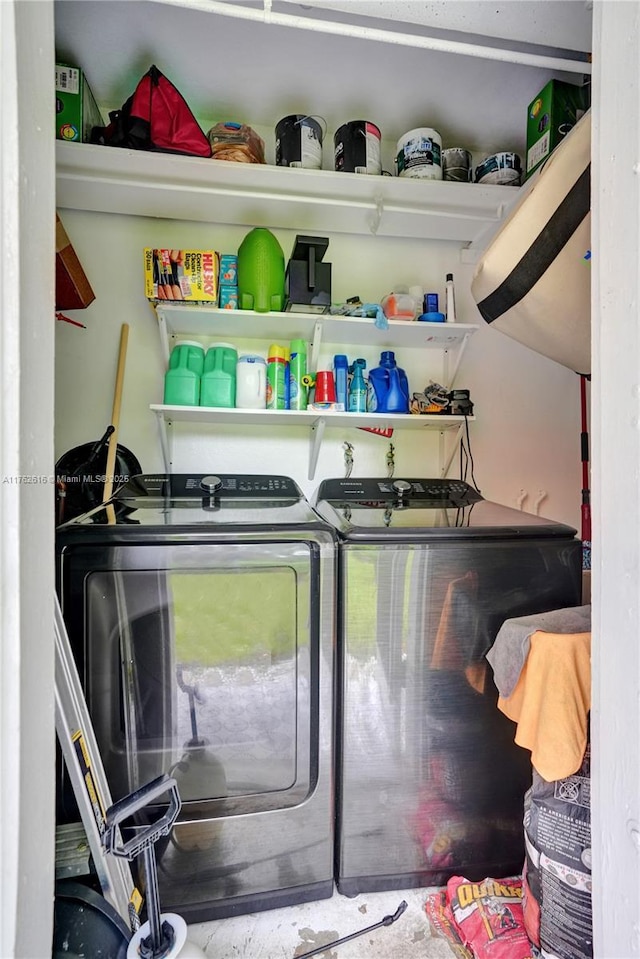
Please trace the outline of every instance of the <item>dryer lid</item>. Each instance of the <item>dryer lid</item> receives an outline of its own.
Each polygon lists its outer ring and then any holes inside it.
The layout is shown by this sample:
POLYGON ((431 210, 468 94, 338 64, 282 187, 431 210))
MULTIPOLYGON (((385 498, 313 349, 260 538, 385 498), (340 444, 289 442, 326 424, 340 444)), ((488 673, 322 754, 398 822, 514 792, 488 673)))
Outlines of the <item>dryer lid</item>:
POLYGON ((76 518, 64 526, 78 525, 107 526, 120 525, 159 526, 229 525, 233 524, 248 525, 318 524, 318 518, 309 505, 301 490, 291 478, 280 475, 204 473, 182 474, 158 474, 135 475, 117 490, 109 504, 104 504, 76 518))

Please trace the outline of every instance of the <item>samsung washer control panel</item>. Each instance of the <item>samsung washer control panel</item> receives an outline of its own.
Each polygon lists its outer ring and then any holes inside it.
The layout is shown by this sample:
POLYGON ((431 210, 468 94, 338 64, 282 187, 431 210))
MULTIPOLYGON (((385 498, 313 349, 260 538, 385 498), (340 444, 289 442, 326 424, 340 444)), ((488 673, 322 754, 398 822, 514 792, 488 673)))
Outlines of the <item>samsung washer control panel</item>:
POLYGON ((317 501, 373 505, 404 502, 413 508, 456 507, 465 507, 482 500, 481 494, 468 484, 461 480, 436 478, 432 479, 401 479, 350 478, 325 480, 318 489, 317 501))

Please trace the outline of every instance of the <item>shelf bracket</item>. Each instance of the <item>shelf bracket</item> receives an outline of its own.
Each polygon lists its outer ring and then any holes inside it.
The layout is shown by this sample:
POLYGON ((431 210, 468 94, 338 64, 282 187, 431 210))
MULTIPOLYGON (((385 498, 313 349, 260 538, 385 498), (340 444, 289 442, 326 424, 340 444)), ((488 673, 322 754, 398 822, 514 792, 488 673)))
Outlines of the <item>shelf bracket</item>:
POLYGON ((167 326, 166 318, 161 308, 156 308, 154 312, 155 312, 158 324, 160 335, 161 344, 166 365, 168 366, 169 362, 170 353, 169 338, 169 334, 167 326))
POLYGON ((165 473, 171 473, 171 463, 170 448, 168 432, 169 424, 162 413, 156 411, 156 416, 158 428, 162 455, 165 473))
POLYGON ((448 456, 446 456, 445 445, 445 437, 447 432, 451 434, 452 430, 440 432, 440 450, 441 478, 447 477, 453 461, 462 439, 462 431, 463 425, 461 422, 455 430, 455 434, 452 446, 448 456))
POLYGON ((310 442, 309 466, 308 477, 309 481, 314 479, 319 455, 320 448, 324 434, 326 423, 325 418, 320 418, 311 425, 310 442))
POLYGON ((450 374, 449 371, 449 352, 445 350, 444 357, 444 380, 445 384, 450 391, 453 388, 464 353, 471 334, 466 333, 460 343, 457 350, 455 358, 455 364, 450 374))
POLYGON ((314 325, 311 347, 310 368, 311 372, 315 373, 318 369, 319 357, 322 341, 322 336, 323 330, 321 321, 317 321, 314 325))

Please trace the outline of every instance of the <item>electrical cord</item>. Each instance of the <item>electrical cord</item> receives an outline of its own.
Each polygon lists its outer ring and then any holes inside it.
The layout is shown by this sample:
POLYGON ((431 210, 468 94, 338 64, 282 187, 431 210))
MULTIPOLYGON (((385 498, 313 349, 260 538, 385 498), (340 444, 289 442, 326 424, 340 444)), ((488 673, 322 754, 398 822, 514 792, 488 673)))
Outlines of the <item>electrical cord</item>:
POLYGON ((460 479, 464 482, 469 482, 479 494, 481 491, 477 484, 475 476, 475 470, 470 438, 468 417, 465 413, 464 420, 465 425, 463 436, 460 445, 460 479))

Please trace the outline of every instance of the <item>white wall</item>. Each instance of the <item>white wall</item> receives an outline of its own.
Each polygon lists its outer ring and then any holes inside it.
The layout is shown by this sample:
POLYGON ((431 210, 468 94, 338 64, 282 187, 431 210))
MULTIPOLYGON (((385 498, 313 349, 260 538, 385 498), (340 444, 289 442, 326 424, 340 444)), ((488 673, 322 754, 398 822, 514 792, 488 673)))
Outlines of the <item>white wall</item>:
MULTIPOLYGON (((378 301, 397 284, 418 284, 443 296, 445 272, 455 273, 459 320, 480 326, 469 342, 455 385, 470 388, 478 421, 470 426, 476 479, 485 496, 514 506, 525 490, 524 508, 531 509, 543 493, 540 514, 578 526, 580 500, 579 377, 487 326, 478 314, 469 289, 472 266, 460 264, 458 244, 336 234, 331 237, 326 259, 333 263, 333 295, 337 302, 357 293, 365 301, 378 301)), ((61 210, 61 217, 97 295, 93 305, 71 316, 87 325, 86 331, 62 322, 57 323, 56 376, 56 457, 78 444, 99 438, 110 421, 121 322, 131 326, 119 438, 137 457, 145 471, 163 468, 155 423, 148 404, 162 401, 164 365, 154 313, 143 295, 142 250, 145 246, 213 248, 235 253, 247 229, 213 224, 186 223, 61 210)), ((305 428, 201 427, 174 425, 174 470, 286 472, 292 476, 310 497, 322 478, 343 475, 343 441, 354 444, 354 475, 386 475, 385 457, 390 441, 358 430, 326 429, 315 479, 307 479, 309 435, 305 428)), ((393 437, 397 475, 439 475, 439 433, 396 430, 393 437)), ((408 373, 411 391, 421 391, 431 379, 442 380, 442 353, 398 349, 396 358, 408 373)), ((350 347, 323 345, 320 365, 329 368, 334 351, 365 357, 370 365, 377 365, 380 352, 364 343, 350 347)), ((296 233, 274 230, 288 259, 296 233)), ((257 343, 265 354, 273 335, 257 343)), ((236 340, 239 349, 257 346, 236 340)), ((456 459, 449 475, 458 475, 456 459)))
POLYGON ((53 487, 51 482, 53 447, 54 158, 50 127, 52 98, 45 95, 54 65, 52 44, 53 10, 51 2, 27 3, 0 2, 0 97, 2 104, 0 131, 0 316, 0 807, 0 957, 24 959, 50 955, 53 918, 55 745, 53 673, 53 487))
POLYGON ((593 337, 592 346, 594 378, 593 443, 593 693, 592 725, 593 735, 593 808, 594 954, 600 959, 640 957, 640 557, 640 242, 640 3, 600 2, 593 8, 596 46, 609 53, 596 64, 593 155, 594 237, 593 337))

